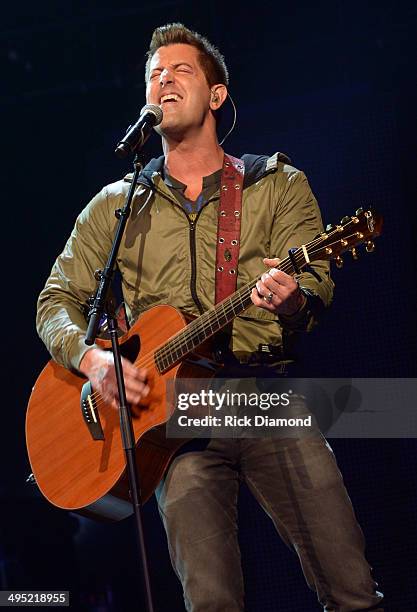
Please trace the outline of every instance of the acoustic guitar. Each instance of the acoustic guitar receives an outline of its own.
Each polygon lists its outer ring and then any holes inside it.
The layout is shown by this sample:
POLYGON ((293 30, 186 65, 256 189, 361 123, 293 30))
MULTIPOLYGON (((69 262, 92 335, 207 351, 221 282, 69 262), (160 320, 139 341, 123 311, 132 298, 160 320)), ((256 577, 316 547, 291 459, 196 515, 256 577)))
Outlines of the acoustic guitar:
MULTIPOLYGON (((70 371, 51 360, 38 377, 29 400, 26 421, 26 438, 29 457, 36 483, 44 496, 53 504, 63 509, 106 520, 119 520, 132 513, 124 454, 120 435, 118 411, 107 404, 94 390, 87 379, 70 371)), ((170 305, 158 305, 145 311, 121 340, 121 351, 138 367, 147 367, 150 393, 140 404, 131 407, 142 498, 143 503, 150 497, 161 479, 172 457, 186 440, 166 436, 165 425, 175 410, 175 394, 167 393, 167 387, 180 379, 211 378, 220 366, 212 357, 210 344, 214 335, 252 304, 250 295, 257 278, 194 320, 170 305)), ((356 247, 364 242, 368 253, 374 249, 373 238, 381 234, 382 218, 373 211, 359 209, 353 217, 345 217, 337 226, 329 226, 311 242, 294 249, 280 264, 280 269, 292 275, 314 261, 335 259, 338 266, 342 264, 341 254, 349 250, 357 258, 356 247)), ((110 349, 110 341, 99 340, 101 348, 110 349)))

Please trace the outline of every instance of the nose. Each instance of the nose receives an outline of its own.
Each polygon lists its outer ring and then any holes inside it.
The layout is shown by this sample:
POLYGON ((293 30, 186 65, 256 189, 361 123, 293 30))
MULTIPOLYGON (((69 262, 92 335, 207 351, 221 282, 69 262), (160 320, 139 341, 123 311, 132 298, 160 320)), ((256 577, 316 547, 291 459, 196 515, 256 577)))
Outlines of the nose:
POLYGON ((161 87, 163 87, 168 84, 174 82, 174 75, 173 71, 168 68, 165 68, 160 74, 159 82, 160 82, 161 87))

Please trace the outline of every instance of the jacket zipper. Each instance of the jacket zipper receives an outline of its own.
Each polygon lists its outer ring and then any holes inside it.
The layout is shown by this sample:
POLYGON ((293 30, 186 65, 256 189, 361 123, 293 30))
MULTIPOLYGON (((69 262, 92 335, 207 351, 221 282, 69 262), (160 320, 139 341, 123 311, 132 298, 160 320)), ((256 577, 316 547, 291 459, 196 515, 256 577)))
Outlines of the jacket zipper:
POLYGON ((188 215, 182 206, 181 206, 173 199, 159 189, 155 188, 158 193, 167 199, 179 209, 181 210, 188 220, 190 231, 189 230, 191 263, 191 271, 190 290, 192 298, 198 309, 201 315, 205 312, 197 294, 196 283, 196 270, 197 266, 196 257, 196 248, 195 229, 196 223, 200 214, 203 209, 211 200, 216 198, 211 197, 198 212, 194 221, 191 221, 188 215))
POLYGON ((190 233, 189 231, 190 241, 191 267, 191 273, 190 288, 192 297, 201 315, 204 311, 203 307, 198 297, 196 287, 196 251, 195 228, 195 224, 202 209, 200 209, 194 222, 188 219, 190 227, 190 233))

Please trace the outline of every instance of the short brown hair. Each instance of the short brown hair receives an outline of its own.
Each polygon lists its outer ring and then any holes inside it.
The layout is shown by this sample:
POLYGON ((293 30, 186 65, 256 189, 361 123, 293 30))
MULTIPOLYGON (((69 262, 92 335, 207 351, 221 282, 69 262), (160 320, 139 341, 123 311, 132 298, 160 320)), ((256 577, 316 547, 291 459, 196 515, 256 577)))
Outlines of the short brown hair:
POLYGON ((156 51, 161 47, 174 44, 187 44, 195 47, 199 52, 199 59, 201 67, 206 77, 209 87, 211 87, 216 84, 223 84, 227 86, 229 82, 229 77, 224 58, 218 49, 214 46, 203 36, 196 32, 190 30, 181 23, 172 23, 161 26, 154 30, 147 55, 147 60, 145 70, 145 81, 147 82, 149 75, 150 62, 156 51))

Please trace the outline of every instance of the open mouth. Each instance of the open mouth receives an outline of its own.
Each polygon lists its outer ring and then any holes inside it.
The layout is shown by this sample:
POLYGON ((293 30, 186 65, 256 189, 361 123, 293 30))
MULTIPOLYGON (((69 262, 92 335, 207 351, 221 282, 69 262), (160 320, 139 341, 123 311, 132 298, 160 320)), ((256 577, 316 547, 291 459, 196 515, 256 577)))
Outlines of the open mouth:
POLYGON ((180 96, 176 94, 167 94, 163 96, 162 96, 160 100, 160 104, 161 106, 166 104, 175 103, 176 103, 181 100, 180 96))

